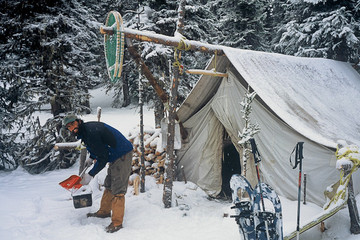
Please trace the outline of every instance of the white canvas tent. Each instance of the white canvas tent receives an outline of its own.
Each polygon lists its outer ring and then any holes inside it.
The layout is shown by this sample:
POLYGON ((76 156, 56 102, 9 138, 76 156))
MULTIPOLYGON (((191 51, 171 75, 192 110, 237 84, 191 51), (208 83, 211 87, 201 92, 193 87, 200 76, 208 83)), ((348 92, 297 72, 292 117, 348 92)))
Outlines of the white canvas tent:
MULTIPOLYGON (((341 139, 360 146, 360 75, 347 63, 331 60, 315 58, 303 58, 276 54, 229 48, 224 48, 225 56, 217 57, 215 70, 229 73, 228 77, 224 78, 202 75, 192 91, 177 112, 180 120, 190 135, 182 142, 182 147, 177 153, 177 166, 183 166, 187 179, 194 182, 213 196, 220 194, 222 182, 222 166, 224 135, 228 136, 237 150, 241 152, 238 134, 244 127, 240 104, 249 85, 258 95, 252 105, 253 110, 251 117, 253 123, 258 123, 262 131, 254 137, 263 160, 260 165, 263 180, 274 188, 280 195, 293 199, 297 198, 298 169, 292 169, 289 162, 290 155, 297 142, 304 142, 303 172, 307 174, 307 200, 320 205, 326 203, 323 193, 326 187, 339 180, 339 173, 335 168, 335 155, 336 141, 341 139)), ((256 184, 255 170, 252 165, 246 175, 252 184, 256 184)), ((359 174, 355 174, 355 190, 358 191, 359 174)), ((206 69, 214 68, 214 58, 206 69)))

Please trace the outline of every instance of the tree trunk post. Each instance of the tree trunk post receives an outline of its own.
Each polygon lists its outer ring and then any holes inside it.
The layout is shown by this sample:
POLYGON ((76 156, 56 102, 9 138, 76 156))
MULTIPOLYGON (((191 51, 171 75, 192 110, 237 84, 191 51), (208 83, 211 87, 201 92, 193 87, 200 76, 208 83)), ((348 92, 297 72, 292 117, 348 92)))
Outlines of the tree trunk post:
POLYGON ((348 185, 348 199, 347 201, 350 219, 351 226, 350 227, 350 232, 353 234, 359 234, 360 232, 360 222, 358 210, 354 192, 353 187, 353 182, 352 177, 351 175, 348 185))
MULTIPOLYGON (((178 47, 174 51, 174 55, 175 61, 173 65, 173 74, 171 88, 171 92, 169 108, 169 120, 168 124, 167 147, 165 165, 165 177, 163 195, 163 201, 165 208, 170 208, 172 201, 172 192, 174 173, 175 151, 174 147, 175 129, 175 123, 177 103, 180 68, 179 57, 177 51, 182 49, 179 49, 180 43, 178 47)), ((186 0, 180 0, 178 12, 177 33, 183 34, 184 21, 185 7, 186 0)))
POLYGON ((87 150, 86 148, 82 148, 80 151, 80 164, 79 169, 79 173, 80 175, 83 170, 84 170, 85 166, 85 162, 87 154, 87 150))
POLYGON ((141 172, 140 170, 141 175, 140 188, 140 192, 143 193, 145 192, 145 158, 144 139, 144 132, 143 113, 143 84, 141 74, 141 68, 139 65, 139 97, 140 117, 140 152, 141 172))
MULTIPOLYGON (((359 234, 360 232, 360 221, 358 212, 357 205, 354 193, 353 186, 352 176, 350 176, 350 178, 349 182, 347 186, 348 190, 348 198, 347 202, 349 213, 351 226, 350 224, 350 232, 353 234, 359 234)), ((348 176, 348 174, 350 174, 352 168, 350 164, 348 164, 341 166, 344 170, 344 177, 348 176)))
POLYGON ((172 81, 171 94, 170 98, 168 126, 167 144, 165 165, 166 169, 165 172, 165 176, 163 196, 163 201, 165 208, 170 208, 172 201, 172 191, 174 171, 174 162, 175 156, 174 145, 175 123, 175 119, 174 115, 176 110, 177 98, 177 92, 179 77, 179 71, 178 67, 174 67, 174 75, 172 81))
POLYGON ((126 107, 130 105, 131 101, 130 102, 129 85, 128 80, 126 74, 126 72, 123 72, 123 79, 122 77, 123 82, 122 86, 123 94, 123 102, 122 107, 126 107))

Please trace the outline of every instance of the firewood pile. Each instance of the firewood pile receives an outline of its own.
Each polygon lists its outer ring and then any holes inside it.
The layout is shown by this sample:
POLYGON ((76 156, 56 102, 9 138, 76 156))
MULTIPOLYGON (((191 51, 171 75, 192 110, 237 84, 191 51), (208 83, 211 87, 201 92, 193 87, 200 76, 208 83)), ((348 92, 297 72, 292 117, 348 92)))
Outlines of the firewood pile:
MULTIPOLYGON (((165 149, 161 149, 161 137, 160 139, 161 132, 159 128, 155 130, 144 130, 144 155, 145 163, 144 161, 145 171, 145 175, 151 175, 156 179, 158 184, 163 183, 164 177, 164 168, 166 153, 165 149)), ((132 162, 132 176, 136 175, 140 175, 141 163, 140 135, 138 131, 134 133, 130 133, 128 139, 134 146, 132 162)), ((133 181, 134 177, 130 178, 130 185, 133 185, 133 181)))

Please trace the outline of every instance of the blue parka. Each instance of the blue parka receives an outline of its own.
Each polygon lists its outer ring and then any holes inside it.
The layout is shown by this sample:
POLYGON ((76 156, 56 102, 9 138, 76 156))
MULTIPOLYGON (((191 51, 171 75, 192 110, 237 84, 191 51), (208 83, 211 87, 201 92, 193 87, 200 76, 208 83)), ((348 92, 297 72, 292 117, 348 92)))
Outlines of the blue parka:
POLYGON ((96 159, 96 162, 93 167, 89 172, 89 175, 94 176, 104 168, 107 162, 112 162, 116 160, 134 149, 130 141, 127 140, 119 131, 112 127, 104 123, 100 122, 82 122, 79 126, 79 132, 78 130, 77 138, 82 140, 90 154, 91 159, 96 159))

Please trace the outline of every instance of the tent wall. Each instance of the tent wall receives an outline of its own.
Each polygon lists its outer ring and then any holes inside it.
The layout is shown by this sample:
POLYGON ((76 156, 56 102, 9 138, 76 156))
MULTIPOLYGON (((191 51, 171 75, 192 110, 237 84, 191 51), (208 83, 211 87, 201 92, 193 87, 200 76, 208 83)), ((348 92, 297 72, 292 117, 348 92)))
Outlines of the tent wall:
MULTIPOLYGON (((183 123, 189 134, 187 141, 182 141, 182 148, 177 151, 177 166, 184 166, 184 171, 187 179, 195 183, 204 190, 211 196, 215 196, 219 194, 221 190, 222 181, 221 172, 222 144, 223 133, 224 129, 220 122, 217 119, 211 108, 211 101, 201 109, 198 113, 194 115, 187 121, 183 123)), ((177 173, 178 177, 182 174, 177 173)))

